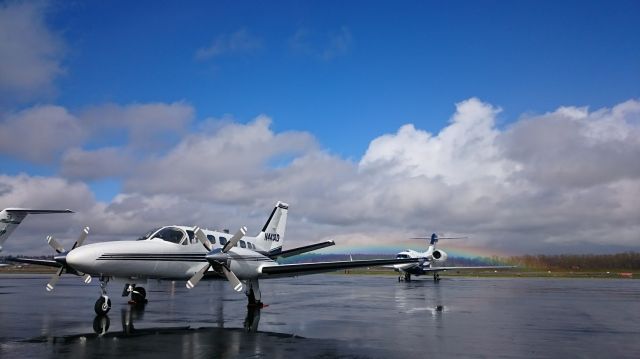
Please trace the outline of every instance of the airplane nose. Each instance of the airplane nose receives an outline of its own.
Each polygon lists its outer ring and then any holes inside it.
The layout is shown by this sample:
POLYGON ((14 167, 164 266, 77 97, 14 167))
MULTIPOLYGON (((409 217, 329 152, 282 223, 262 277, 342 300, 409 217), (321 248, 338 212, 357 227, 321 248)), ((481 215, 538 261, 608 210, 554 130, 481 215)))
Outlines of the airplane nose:
POLYGON ((95 256, 92 250, 88 247, 79 247, 72 250, 66 255, 66 260, 67 264, 73 268, 83 272, 88 272, 92 265, 95 261, 95 256))

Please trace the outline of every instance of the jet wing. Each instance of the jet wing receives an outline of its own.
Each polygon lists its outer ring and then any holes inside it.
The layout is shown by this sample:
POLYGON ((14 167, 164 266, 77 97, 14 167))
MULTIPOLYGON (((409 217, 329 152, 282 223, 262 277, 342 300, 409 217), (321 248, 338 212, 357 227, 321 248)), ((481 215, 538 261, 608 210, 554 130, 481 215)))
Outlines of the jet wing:
POLYGON ((423 259, 417 258, 407 258, 405 259, 385 259, 363 260, 345 261, 325 262, 309 263, 287 264, 271 266, 265 266, 261 268, 261 273, 270 277, 275 276, 292 276, 313 274, 334 271, 344 269, 366 267, 400 264, 418 262, 423 259))
POLYGON ((470 266, 468 267, 439 267, 421 268, 426 272, 435 272, 453 270, 477 270, 500 269, 509 269, 516 268, 516 266, 470 266))
POLYGON ((46 209, 36 209, 16 208, 6 208, 5 211, 9 212, 25 214, 40 214, 61 213, 74 213, 74 212, 68 209, 60 210, 54 209, 56 210, 46 209))
POLYGON ((332 239, 327 241, 321 242, 309 245, 298 247, 275 253, 268 253, 268 258, 275 259, 279 257, 285 258, 312 251, 316 250, 335 245, 335 243, 332 239))
POLYGON ((8 261, 22 263, 32 264, 46 266, 59 268, 60 266, 61 268, 61 264, 53 260, 52 260, 26 258, 24 258, 10 257, 5 259, 8 261))

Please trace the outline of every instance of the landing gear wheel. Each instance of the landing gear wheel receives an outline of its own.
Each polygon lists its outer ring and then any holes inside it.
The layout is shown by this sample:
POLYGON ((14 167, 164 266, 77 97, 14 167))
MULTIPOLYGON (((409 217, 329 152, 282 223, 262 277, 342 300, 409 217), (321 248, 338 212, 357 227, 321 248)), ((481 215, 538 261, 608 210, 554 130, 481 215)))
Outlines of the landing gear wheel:
POLYGON ((108 313, 111 308, 111 302, 109 298, 106 298, 101 296, 96 302, 94 306, 94 309, 97 315, 106 315, 106 313, 108 313))
POLYGON ((405 273, 404 277, 404 281, 406 282, 410 282, 411 280, 411 274, 407 273, 405 273))
POLYGON ((135 304, 144 304, 147 302, 146 297, 146 292, 144 288, 142 287, 135 287, 131 293, 131 299, 134 303, 135 304))

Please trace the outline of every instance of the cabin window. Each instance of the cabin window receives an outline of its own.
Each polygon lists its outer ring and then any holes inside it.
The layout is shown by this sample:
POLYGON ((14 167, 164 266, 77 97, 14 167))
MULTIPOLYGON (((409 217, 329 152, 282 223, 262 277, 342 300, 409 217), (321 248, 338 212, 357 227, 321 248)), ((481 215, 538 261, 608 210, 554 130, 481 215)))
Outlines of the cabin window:
POLYGON ((215 237, 212 235, 207 235, 207 239, 213 244, 217 243, 216 242, 215 237))
POLYGON ((249 242, 247 242, 247 247, 250 249, 254 249, 253 246, 253 244, 249 242))
POLYGON ((198 242, 197 238, 195 238, 195 236, 194 231, 190 230, 185 231, 187 232, 189 238, 189 242, 192 244, 194 244, 198 242))
POLYGON ((155 228, 147 232, 142 236, 137 239, 138 240, 145 240, 149 239, 149 237, 157 231, 158 231, 159 228, 155 228))
MULTIPOLYGON (((155 238, 159 238, 164 240, 170 242, 178 244, 182 242, 184 236, 184 232, 177 228, 173 227, 165 227, 155 234, 155 238)), ((186 240, 185 242, 184 244, 186 244, 186 240)))
POLYGON ((224 237, 220 236, 219 239, 221 245, 225 245, 227 243, 227 239, 224 237))
POLYGON ((399 254, 395 257, 398 259, 403 259, 410 258, 409 255, 405 254, 399 254))
POLYGON ((239 243, 240 243, 240 247, 242 248, 246 248, 246 242, 242 240, 240 240, 239 243))

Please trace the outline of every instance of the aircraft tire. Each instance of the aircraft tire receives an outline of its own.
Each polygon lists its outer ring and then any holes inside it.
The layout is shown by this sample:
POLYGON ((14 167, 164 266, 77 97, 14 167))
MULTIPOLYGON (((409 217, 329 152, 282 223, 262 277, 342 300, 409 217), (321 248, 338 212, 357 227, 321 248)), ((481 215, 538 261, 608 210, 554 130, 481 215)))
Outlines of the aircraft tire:
POLYGON ((97 315, 106 315, 109 311, 111 308, 111 300, 107 298, 105 303, 105 298, 101 296, 96 302, 94 306, 94 309, 97 315))
POLYGON ((131 293, 131 300, 134 302, 138 304, 142 304, 146 302, 146 290, 142 287, 135 287, 131 293))

